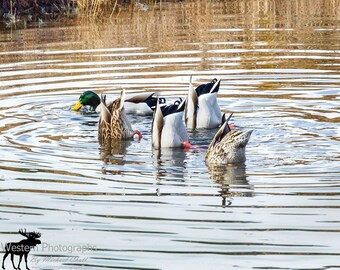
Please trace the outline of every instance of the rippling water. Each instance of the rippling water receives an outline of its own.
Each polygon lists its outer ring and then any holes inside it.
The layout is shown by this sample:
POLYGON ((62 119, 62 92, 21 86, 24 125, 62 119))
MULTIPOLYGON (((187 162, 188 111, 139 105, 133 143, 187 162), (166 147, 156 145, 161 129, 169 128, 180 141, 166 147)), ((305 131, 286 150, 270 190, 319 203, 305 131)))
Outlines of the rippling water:
MULTIPOLYGON (((16 233, 20 227, 41 232, 43 244, 29 255, 29 266, 33 269, 330 269, 340 268, 339 210, 340 206, 339 134, 340 36, 338 1, 246 1, 162 3, 151 7, 147 12, 125 9, 115 18, 99 22, 77 21, 47 23, 40 28, 0 29, 0 214, 0 244, 23 239, 16 233), (123 143, 109 149, 101 148, 97 139, 98 114, 69 111, 82 91, 89 90, 107 94, 113 100, 123 88, 130 93, 155 91, 171 99, 186 94, 191 73, 196 86, 217 77, 222 79, 219 101, 222 111, 234 112, 233 124, 254 130, 247 151, 247 161, 244 167, 206 167, 204 157, 207 147, 216 130, 190 132, 191 141, 201 147, 187 152, 180 149, 156 151, 151 148, 151 117, 129 115, 133 126, 144 134, 144 140, 123 143), (85 244, 93 247, 84 251, 77 249, 85 244)), ((9 256, 6 261, 6 269, 11 269, 9 256)))

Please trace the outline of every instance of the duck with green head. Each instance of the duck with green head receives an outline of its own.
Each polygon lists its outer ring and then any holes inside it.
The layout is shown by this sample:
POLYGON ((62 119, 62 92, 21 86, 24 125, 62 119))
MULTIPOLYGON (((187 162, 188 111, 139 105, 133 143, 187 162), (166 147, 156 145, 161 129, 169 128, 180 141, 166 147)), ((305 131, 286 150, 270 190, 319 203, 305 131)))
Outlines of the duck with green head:
MULTIPOLYGON (((126 113, 131 114, 148 115, 152 115, 156 107, 157 102, 157 98, 153 96, 156 93, 143 93, 135 95, 130 96, 125 99, 125 107, 126 113)), ((76 105, 71 108, 71 110, 78 111, 85 106, 89 106, 91 111, 95 111, 98 106, 100 105, 101 101, 100 97, 96 93, 92 91, 84 91, 80 96, 78 101, 76 105)), ((162 105, 166 102, 164 98, 159 98, 159 101, 162 105)))
POLYGON ((71 109, 71 110, 78 111, 84 106, 89 106, 91 111, 95 111, 101 102, 100 98, 95 92, 91 91, 84 91, 80 96, 78 101, 71 109))

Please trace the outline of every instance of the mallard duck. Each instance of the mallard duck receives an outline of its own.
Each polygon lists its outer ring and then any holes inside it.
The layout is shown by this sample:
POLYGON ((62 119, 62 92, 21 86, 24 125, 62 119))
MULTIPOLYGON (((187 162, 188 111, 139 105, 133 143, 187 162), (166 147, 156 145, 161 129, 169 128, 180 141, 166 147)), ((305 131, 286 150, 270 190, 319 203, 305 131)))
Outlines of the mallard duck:
POLYGON ((80 96, 77 103, 71 108, 71 110, 78 111, 84 106, 89 106, 91 111, 95 111, 98 106, 100 105, 101 101, 100 97, 94 92, 92 91, 84 91, 80 96))
POLYGON ((125 91, 122 91, 120 97, 115 100, 109 104, 106 104, 106 95, 101 95, 101 107, 99 123, 98 130, 98 137, 101 143, 109 142, 113 140, 125 140, 132 139, 135 134, 137 134, 140 141, 142 137, 141 133, 137 130, 133 130, 129 121, 126 116, 125 110, 124 109, 125 91))
POLYGON ((158 101, 155 111, 152 126, 152 145, 156 148, 179 147, 190 147, 191 145, 188 140, 188 136, 185 125, 183 121, 183 113, 185 105, 185 100, 179 101, 172 105, 163 106, 162 107, 158 101))
MULTIPOLYGON (((244 163, 246 159, 245 153, 245 149, 253 130, 241 131, 242 130, 231 129, 228 123, 232 115, 232 114, 226 119, 214 137, 208 148, 206 159, 207 163, 227 164, 244 163)), ((225 118, 224 114, 222 118, 225 118)))
MULTIPOLYGON (((155 93, 155 92, 151 93, 144 93, 135 95, 131 95, 125 99, 125 109, 128 114, 148 115, 152 115, 154 110, 156 109, 157 101, 157 97, 154 97, 155 93)), ((166 101, 165 98, 158 98, 158 99, 161 104, 165 104, 166 101)))
MULTIPOLYGON (((126 113, 142 115, 152 115, 153 111, 156 108, 157 98, 153 96, 156 94, 154 93, 146 93, 131 95, 125 99, 125 103, 124 108, 125 106, 126 113)), ((75 106, 70 109, 78 112, 83 106, 89 106, 90 111, 95 111, 100 104, 101 100, 99 96, 94 92, 92 91, 84 91, 80 96, 78 101, 75 106)), ((160 103, 165 103, 165 99, 160 97, 160 103)))
POLYGON ((220 80, 214 79, 209 83, 200 85, 194 90, 192 83, 192 77, 190 77, 190 81, 188 94, 187 103, 185 111, 185 120, 186 124, 189 129, 202 128, 206 128, 210 129, 218 127, 221 123, 222 115, 220 108, 217 102, 217 95, 219 90, 220 84, 220 80))

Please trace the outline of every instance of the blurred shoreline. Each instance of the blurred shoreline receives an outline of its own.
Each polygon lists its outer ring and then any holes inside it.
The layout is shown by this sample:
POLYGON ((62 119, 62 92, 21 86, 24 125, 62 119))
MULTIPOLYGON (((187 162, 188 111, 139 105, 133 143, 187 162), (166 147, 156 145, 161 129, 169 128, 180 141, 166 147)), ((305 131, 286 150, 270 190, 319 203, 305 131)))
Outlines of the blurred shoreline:
POLYGON ((24 0, 2 0, 0 6, 0 22, 7 27, 12 27, 25 28, 38 22, 39 24, 52 19, 65 18, 87 18, 99 20, 110 18, 111 19, 116 19, 124 13, 128 13, 132 16, 142 13, 150 14, 155 11, 171 9, 171 5, 180 5, 184 12, 192 13, 196 10, 198 15, 204 13, 204 9, 208 13, 211 5, 220 6, 219 13, 227 15, 231 15, 236 13, 249 15, 253 19, 261 20, 265 16, 271 20, 276 17, 283 16, 294 25, 301 17, 312 16, 333 17, 340 17, 339 10, 340 0, 316 0, 312 1, 306 0, 258 0, 250 1, 246 0, 212 1, 186 1, 170 0, 166 1, 136 0, 57 0, 50 1, 46 0, 36 0, 32 1, 24 0))

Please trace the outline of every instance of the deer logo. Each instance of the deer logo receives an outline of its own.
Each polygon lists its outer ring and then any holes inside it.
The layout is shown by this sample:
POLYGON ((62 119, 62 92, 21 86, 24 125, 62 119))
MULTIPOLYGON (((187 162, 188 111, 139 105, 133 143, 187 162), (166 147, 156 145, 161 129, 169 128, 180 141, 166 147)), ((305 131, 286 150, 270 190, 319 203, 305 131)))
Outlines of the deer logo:
POLYGON ((20 270, 20 264, 23 256, 25 257, 26 269, 29 270, 27 263, 27 260, 28 254, 32 248, 36 246, 37 244, 41 244, 41 240, 37 239, 41 237, 41 233, 35 232, 26 232, 26 229, 24 230, 21 229, 17 232, 27 238, 19 242, 15 242, 7 243, 5 247, 5 255, 4 255, 2 264, 2 268, 5 269, 4 264, 6 257, 10 254, 11 254, 11 258, 12 264, 14 269, 16 269, 20 270), (14 264, 14 255, 18 255, 19 257, 19 261, 17 269, 14 264))

